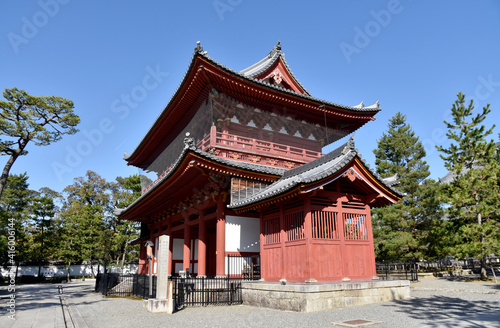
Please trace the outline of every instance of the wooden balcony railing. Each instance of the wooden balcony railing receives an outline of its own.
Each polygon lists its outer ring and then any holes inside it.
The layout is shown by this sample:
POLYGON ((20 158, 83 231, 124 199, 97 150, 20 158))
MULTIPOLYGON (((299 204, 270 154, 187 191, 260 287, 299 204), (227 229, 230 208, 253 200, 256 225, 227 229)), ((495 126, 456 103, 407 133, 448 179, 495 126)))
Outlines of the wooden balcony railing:
POLYGON ((243 137, 226 133, 218 132, 212 129, 212 133, 208 135, 198 143, 198 147, 203 150, 206 150, 209 146, 222 147, 233 150, 238 150, 255 154, 268 155, 266 156, 286 158, 305 162, 309 162, 324 155, 320 152, 312 151, 287 145, 265 141, 257 139, 243 137))
MULTIPOLYGON (((227 133, 217 132, 215 126, 213 126, 210 134, 198 142, 197 147, 207 152, 209 147, 213 147, 221 149, 225 149, 239 152, 264 156, 268 160, 274 162, 270 165, 276 165, 280 167, 290 168, 312 161, 324 155, 320 152, 317 152, 291 146, 266 141, 257 139, 243 137, 227 133), (287 159, 293 162, 288 164, 287 159), (278 161, 274 159, 282 159, 278 161)), ((162 179, 168 172, 172 166, 171 164, 159 177, 148 186, 142 189, 142 194, 150 189, 162 179)), ((251 162, 250 155, 243 155, 237 159, 251 162)))

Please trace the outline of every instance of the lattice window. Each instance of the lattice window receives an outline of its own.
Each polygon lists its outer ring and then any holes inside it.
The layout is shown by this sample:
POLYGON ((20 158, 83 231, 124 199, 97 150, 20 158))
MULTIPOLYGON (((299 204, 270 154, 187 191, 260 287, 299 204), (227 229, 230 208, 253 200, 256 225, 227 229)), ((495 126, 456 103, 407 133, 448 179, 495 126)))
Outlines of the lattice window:
POLYGON ((312 211, 312 228, 313 238, 324 239, 339 239, 338 229, 337 214, 336 212, 328 211, 312 211))
POLYGON ((366 240, 368 239, 366 223, 366 215, 362 214, 347 213, 343 213, 344 229, 344 238, 347 240, 366 240))
POLYGON ((256 194, 265 189, 269 184, 261 182, 241 179, 233 178, 231 181, 231 203, 233 204, 239 202, 256 194))
POLYGON ((303 211, 299 211, 292 213, 285 215, 285 223, 286 241, 291 241, 295 240, 304 239, 304 215, 303 211))
POLYGON ((265 244, 281 243, 280 242, 280 226, 279 217, 275 217, 275 218, 268 219, 264 221, 264 228, 265 244))

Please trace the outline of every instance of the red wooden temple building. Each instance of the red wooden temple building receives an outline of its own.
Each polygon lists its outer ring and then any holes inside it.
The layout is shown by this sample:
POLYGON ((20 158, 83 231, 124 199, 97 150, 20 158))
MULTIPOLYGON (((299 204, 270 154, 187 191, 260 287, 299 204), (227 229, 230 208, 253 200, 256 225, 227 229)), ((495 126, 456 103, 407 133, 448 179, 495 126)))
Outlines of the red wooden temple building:
MULTIPOLYGON (((264 59, 241 71, 234 71, 213 60, 198 43, 188 69, 179 87, 135 150, 124 158, 128 163, 156 176, 144 189, 142 196, 127 208, 114 210, 120 219, 142 222, 140 265, 140 274, 149 271, 144 242, 151 239, 158 246, 158 236, 166 234, 170 235, 169 270, 173 275, 184 269, 198 276, 223 276, 228 274, 226 260, 229 255, 245 256, 260 255, 261 277, 266 281, 312 282, 372 279, 376 274, 370 208, 395 204, 401 197, 388 180, 381 179, 369 169, 354 146, 353 138, 326 155, 321 152, 324 147, 350 134, 373 119, 379 110, 378 102, 371 106, 344 106, 313 97, 292 74, 278 43, 264 59)), ((157 248, 153 254, 153 274, 157 272, 157 248)))

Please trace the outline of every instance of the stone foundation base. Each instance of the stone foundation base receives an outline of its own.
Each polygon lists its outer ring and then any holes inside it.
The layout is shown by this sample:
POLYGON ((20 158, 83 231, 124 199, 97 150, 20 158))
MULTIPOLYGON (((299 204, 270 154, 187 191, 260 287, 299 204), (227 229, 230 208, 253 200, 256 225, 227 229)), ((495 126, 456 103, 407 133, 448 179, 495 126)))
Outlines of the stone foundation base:
POLYGON ((285 285, 278 283, 254 282, 242 282, 242 290, 243 304, 247 305, 302 312, 313 312, 345 307, 377 303, 410 298, 410 282, 406 280, 394 280, 392 281, 367 281, 302 284, 300 283, 292 283, 285 285))
POLYGON ((160 312, 167 312, 168 314, 172 314, 173 312, 174 307, 173 300, 165 299, 148 299, 146 302, 145 306, 149 312, 155 313, 160 312))

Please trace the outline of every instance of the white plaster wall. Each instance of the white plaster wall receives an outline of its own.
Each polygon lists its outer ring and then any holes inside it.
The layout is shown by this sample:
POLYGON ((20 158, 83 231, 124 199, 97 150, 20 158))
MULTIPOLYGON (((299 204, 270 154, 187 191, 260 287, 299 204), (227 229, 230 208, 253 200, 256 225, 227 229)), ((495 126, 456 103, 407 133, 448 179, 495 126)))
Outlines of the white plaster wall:
POLYGON ((260 219, 258 218, 241 217, 233 216, 226 216, 225 239, 225 248, 226 252, 260 252, 260 219))
MULTIPOLYGON (((90 265, 72 265, 71 267, 70 276, 90 276, 94 270, 94 276, 99 272, 104 273, 104 266, 102 265, 99 266, 95 264, 91 269, 90 265)), ((42 266, 41 270, 41 274, 45 276, 67 276, 67 269, 65 266, 55 265, 53 266, 42 266)), ((18 266, 17 276, 38 276, 38 266, 18 266)), ((133 264, 124 266, 122 273, 125 274, 136 274, 138 271, 138 264, 133 264)), ((1 267, 0 270, 0 275, 4 277, 9 275, 9 270, 5 268, 1 267)), ((115 273, 120 271, 119 268, 112 266, 107 267, 108 272, 115 273)), ((15 273, 15 266, 13 270, 15 273)))
POLYGON ((182 260, 183 258, 183 252, 184 240, 179 238, 174 238, 173 241, 173 250, 172 259, 175 260, 182 260))
MULTIPOLYGON (((173 252, 172 259, 175 260, 183 260, 184 239, 175 239, 174 237, 173 242, 173 252)), ((194 260, 198 260, 198 239, 191 241, 191 250, 194 251, 194 260)))
MULTIPOLYGON (((179 238, 174 238, 173 241, 173 252, 172 259, 175 260, 183 260, 183 258, 184 240, 179 238)), ((194 260, 198 260, 198 239, 191 241, 191 250, 194 251, 194 260)), ((181 269, 182 271, 182 263, 176 263, 175 266, 175 273, 178 273, 181 269)), ((195 263, 194 268, 192 273, 197 273, 197 266, 195 263)), ((193 258, 193 254, 192 253, 191 258, 193 258)))
POLYGON ((182 269, 183 271, 182 265, 183 267, 182 263, 176 263, 175 266, 175 273, 179 273, 182 269))
MULTIPOLYGON (((196 240, 192 240, 191 248, 192 252, 194 249, 194 260, 198 260, 198 247, 199 243, 198 245, 199 240, 197 238, 196 240)), ((193 259, 193 256, 192 257, 193 259)))

